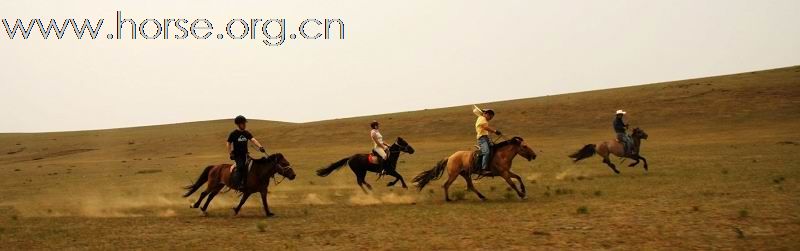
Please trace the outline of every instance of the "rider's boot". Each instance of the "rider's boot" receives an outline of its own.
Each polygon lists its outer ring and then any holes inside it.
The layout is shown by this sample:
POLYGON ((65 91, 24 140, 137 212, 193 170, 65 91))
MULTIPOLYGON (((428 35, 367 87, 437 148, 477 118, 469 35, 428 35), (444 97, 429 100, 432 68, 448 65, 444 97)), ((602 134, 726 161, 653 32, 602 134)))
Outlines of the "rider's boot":
POLYGON ((241 176, 238 181, 239 181, 238 185, 237 190, 242 191, 244 191, 246 188, 246 184, 247 178, 246 174, 242 174, 244 175, 238 175, 241 176))

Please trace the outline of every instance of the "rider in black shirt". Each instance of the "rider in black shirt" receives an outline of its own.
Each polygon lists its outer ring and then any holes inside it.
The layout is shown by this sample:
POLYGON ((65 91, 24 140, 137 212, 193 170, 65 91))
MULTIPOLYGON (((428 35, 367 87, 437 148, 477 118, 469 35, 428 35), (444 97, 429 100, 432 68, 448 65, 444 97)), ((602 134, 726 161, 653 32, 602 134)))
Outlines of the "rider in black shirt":
POLYGON ((247 119, 244 116, 238 115, 234 121, 238 128, 231 132, 227 140, 227 149, 230 155, 230 159, 235 161, 236 165, 236 174, 231 177, 232 184, 236 184, 239 190, 243 190, 246 184, 248 167, 247 169, 246 163, 248 156, 248 142, 251 141, 258 147, 260 152, 265 153, 265 149, 252 135, 246 128, 247 119))

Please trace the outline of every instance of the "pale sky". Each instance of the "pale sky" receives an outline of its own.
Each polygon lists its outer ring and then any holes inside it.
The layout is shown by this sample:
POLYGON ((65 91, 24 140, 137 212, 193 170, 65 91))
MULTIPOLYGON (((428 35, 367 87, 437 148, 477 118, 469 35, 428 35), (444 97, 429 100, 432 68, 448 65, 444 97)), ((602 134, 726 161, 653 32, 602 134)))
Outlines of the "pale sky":
POLYGON ((36 27, 30 39, 10 39, 0 22, 0 132, 30 132, 99 129, 229 118, 239 114, 256 119, 301 122, 480 103, 767 69, 800 64, 800 1, 679 0, 663 1, 412 1, 235 1, 88 1, 0 1, 0 19, 5 18, 12 26, 18 17, 27 25, 30 18, 55 19, 61 24, 65 18, 105 20, 99 39, 77 39, 70 29, 64 39, 42 39, 36 27), (106 39, 106 34, 115 32, 117 9, 133 20, 179 18, 206 18, 214 24, 213 34, 223 33, 229 19, 286 18, 287 33, 296 34, 300 21, 309 18, 339 18, 345 23, 345 39, 289 40, 279 47, 266 47, 260 40, 197 39, 106 39))

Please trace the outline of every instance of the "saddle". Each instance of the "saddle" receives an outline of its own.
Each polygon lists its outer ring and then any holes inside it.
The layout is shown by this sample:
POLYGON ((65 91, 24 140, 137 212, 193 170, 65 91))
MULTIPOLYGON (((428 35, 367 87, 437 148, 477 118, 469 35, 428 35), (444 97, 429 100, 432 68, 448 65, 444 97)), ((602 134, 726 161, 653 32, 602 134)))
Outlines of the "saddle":
MULTIPOLYGON (((472 156, 474 165, 473 166, 471 170, 471 173, 476 173, 480 176, 486 176, 484 172, 489 171, 491 171, 492 167, 488 166, 489 170, 480 170, 482 169, 482 165, 481 152, 479 148, 479 146, 475 145, 476 150, 473 150, 472 156)), ((494 153, 495 153, 494 144, 492 144, 491 146, 490 144, 489 159, 489 163, 491 164, 494 153)))
MULTIPOLYGON (((252 158, 248 156, 247 161, 246 159, 245 166, 246 164, 248 171, 252 166, 252 158)), ((234 174, 237 173, 235 172, 237 167, 235 162, 233 163, 229 169, 230 172, 234 174)))
POLYGON ((621 143, 623 146, 623 150, 626 156, 627 155, 632 155, 637 153, 637 151, 631 139, 631 136, 630 136, 626 134, 622 141, 618 138, 617 137, 616 142, 621 143))
POLYGON ((371 151, 368 155, 368 162, 372 164, 381 164, 382 160, 382 159, 375 151, 371 151))

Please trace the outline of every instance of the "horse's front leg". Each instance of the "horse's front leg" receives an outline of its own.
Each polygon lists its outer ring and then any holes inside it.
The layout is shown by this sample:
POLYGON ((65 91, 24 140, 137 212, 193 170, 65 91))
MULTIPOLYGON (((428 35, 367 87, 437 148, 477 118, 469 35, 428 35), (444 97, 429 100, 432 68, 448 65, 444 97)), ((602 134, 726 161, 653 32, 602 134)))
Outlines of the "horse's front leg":
POLYGON ((639 164, 641 157, 639 155, 635 155, 630 157, 631 159, 635 160, 635 162, 628 165, 629 167, 633 167, 639 164))
POLYGON ((523 181, 520 176, 510 171, 508 171, 511 177, 517 179, 520 183, 521 190, 523 194, 527 194, 525 186, 523 181))
POLYGON ((262 202, 263 207, 265 211, 267 217, 271 217, 275 215, 269 210, 267 199, 267 189, 260 191, 260 194, 262 202))
POLYGON ((399 173, 394 170, 391 171, 387 174, 396 178, 396 180, 389 183, 387 186, 391 186, 395 185, 398 181, 400 181, 403 188, 406 189, 408 188, 403 178, 399 173))
POLYGON ((643 157, 639 155, 638 158, 642 160, 644 163, 644 170, 647 171, 648 169, 648 165, 647 160, 643 157))
POLYGON ((503 171, 500 176, 506 181, 511 188, 515 190, 520 198, 524 198, 525 196, 525 194, 518 189, 515 183, 511 180, 510 173, 507 171, 503 171))

